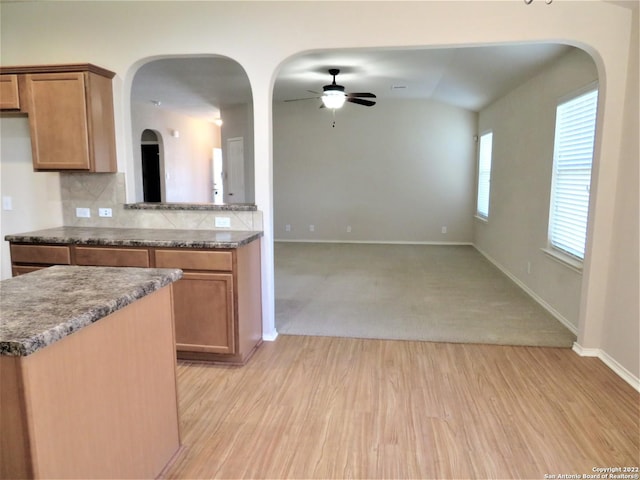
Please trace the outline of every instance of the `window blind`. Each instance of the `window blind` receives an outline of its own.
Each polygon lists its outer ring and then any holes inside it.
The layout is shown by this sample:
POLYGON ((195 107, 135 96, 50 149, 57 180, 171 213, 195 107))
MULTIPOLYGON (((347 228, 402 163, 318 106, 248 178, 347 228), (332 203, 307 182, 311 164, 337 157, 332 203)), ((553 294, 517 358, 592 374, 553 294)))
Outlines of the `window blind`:
POLYGON ((479 150, 478 173, 477 211, 477 215, 487 218, 489 214, 489 204, 492 148, 492 131, 484 134, 480 137, 479 150))
POLYGON ((550 223, 550 242, 551 246, 580 259, 584 258, 588 217, 591 175, 595 133, 598 91, 595 89, 558 105, 557 109, 554 151, 554 163, 550 223))

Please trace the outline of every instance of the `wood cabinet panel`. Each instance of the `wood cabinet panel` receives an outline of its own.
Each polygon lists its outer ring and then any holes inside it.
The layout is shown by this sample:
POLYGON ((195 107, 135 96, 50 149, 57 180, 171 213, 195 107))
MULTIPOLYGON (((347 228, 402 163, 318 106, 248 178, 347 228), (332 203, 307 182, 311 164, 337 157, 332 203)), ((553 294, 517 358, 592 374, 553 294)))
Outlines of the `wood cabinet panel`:
POLYGON ((20 110, 20 103, 18 83, 18 76, 14 74, 12 75, 0 75, 0 110, 20 110))
POLYGON ((250 352, 262 342, 263 329, 262 324, 261 265, 261 248, 260 241, 254 241, 237 249, 237 258, 235 274, 237 281, 237 304, 238 310, 237 315, 240 320, 238 326, 239 352, 250 352))
POLYGON ((183 278, 174 284, 175 325, 176 331, 176 343, 178 350, 185 350, 195 352, 230 354, 235 353, 234 330, 234 308, 233 275, 229 274, 205 273, 191 273, 185 272, 183 278))
POLYGON ((25 76, 33 156, 34 168, 38 170, 66 169, 77 170, 89 170, 91 166, 88 141, 89 131, 85 93, 85 74, 80 72, 68 72, 67 73, 35 74, 25 76))
POLYGON ((212 251, 190 250, 170 250, 156 249, 155 254, 155 264, 157 268, 178 268, 190 270, 230 271, 233 269, 233 256, 231 251, 212 251))
POLYGON ((86 74, 87 80, 87 114, 89 130, 89 143, 91 163, 91 170, 97 172, 117 172, 115 138, 114 110, 111 78, 90 72, 86 74))
POLYGON ((146 267, 150 267, 149 253, 148 249, 142 248, 96 247, 85 247, 77 246, 75 249, 75 260, 77 265, 98 266, 109 266, 146 267))
POLYGON ((2 381, 2 388, 0 388, 0 407, 3 414, 0 418, 1 431, 0 440, 0 479, 34 478, 33 466, 31 460, 26 407, 20 394, 22 388, 20 374, 20 365, 21 357, 15 356, 0 356, 0 377, 2 381))
POLYGON ((12 276, 15 277, 21 275, 22 275, 46 268, 49 268, 46 266, 27 266, 16 265, 12 266, 12 276))
POLYGON ((40 245, 29 245, 11 244, 10 249, 11 259, 13 263, 43 264, 50 265, 58 264, 67 265, 71 264, 70 250, 68 246, 40 245))
POLYGON ((59 171, 70 170, 92 172, 117 172, 116 158, 114 112, 112 86, 113 73, 90 64, 75 64, 71 65, 50 65, 15 67, 0 67, 0 109, 7 111, 16 111, 28 114, 32 149, 33 166, 35 171, 59 171))

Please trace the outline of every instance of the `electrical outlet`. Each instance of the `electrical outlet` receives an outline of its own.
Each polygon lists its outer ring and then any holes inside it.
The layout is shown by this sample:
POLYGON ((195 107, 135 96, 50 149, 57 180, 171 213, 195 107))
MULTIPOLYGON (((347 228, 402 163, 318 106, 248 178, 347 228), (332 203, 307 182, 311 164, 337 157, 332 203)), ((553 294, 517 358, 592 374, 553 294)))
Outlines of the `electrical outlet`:
POLYGON ((230 228, 231 224, 230 217, 215 217, 214 224, 215 222, 215 227, 220 228, 230 228))
POLYGON ((315 226, 313 225, 309 225, 309 230, 310 232, 314 232, 315 230, 315 226))
POLYGON ((112 217, 112 209, 110 208, 99 208, 98 211, 99 217, 112 217))
POLYGON ((347 233, 351 233, 352 232, 352 228, 349 224, 346 228, 347 233))
POLYGON ((8 211, 12 210, 13 209, 12 204, 12 197, 10 196, 3 196, 2 199, 2 206, 3 210, 8 211))
POLYGON ((285 226, 285 230, 286 232, 290 232, 291 230, 291 226, 290 224, 286 224, 285 226))
POLYGON ((447 228, 446 226, 442 226, 441 232, 443 233, 441 234, 446 234, 447 232, 447 228))
POLYGON ((76 208, 76 217, 81 218, 89 218, 91 217, 90 208, 76 208))

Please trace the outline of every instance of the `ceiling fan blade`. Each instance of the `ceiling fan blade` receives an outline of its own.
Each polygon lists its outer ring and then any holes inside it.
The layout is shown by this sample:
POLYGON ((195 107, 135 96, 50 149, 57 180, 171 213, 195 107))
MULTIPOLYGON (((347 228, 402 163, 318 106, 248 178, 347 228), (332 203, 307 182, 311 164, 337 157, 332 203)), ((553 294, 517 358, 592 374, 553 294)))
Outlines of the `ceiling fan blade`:
POLYGON ((347 98, 346 101, 348 102, 355 103, 361 105, 363 105, 369 107, 375 105, 376 102, 368 100, 366 100, 358 98, 347 98))
POLYGON ((376 95, 372 93, 349 93, 348 92, 347 97, 351 98, 355 97, 374 98, 376 98, 376 95))
POLYGON ((305 97, 307 98, 303 98, 289 99, 283 101, 285 102, 289 102, 305 100, 317 99, 321 97, 305 97))

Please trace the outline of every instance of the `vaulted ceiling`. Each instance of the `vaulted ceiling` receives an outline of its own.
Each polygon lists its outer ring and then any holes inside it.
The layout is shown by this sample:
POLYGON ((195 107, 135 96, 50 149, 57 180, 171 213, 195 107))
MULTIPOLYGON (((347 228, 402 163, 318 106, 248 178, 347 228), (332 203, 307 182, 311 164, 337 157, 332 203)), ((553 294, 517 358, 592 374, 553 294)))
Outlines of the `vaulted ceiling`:
MULTIPOLYGON (((387 49, 359 49, 323 51, 308 53, 292 58, 284 64, 276 78, 273 95, 274 101, 312 97, 332 80, 328 68, 340 68, 337 83, 345 86, 347 92, 373 92, 379 98, 426 98, 477 111, 527 79, 549 62, 554 61, 573 47, 555 44, 519 44, 453 48, 387 49)), ((153 61, 142 66, 135 75, 132 91, 132 102, 160 102, 160 107, 211 120, 219 115, 219 109, 230 105, 249 102, 251 98, 250 84, 242 67, 233 60, 218 56, 169 58, 153 61)))

